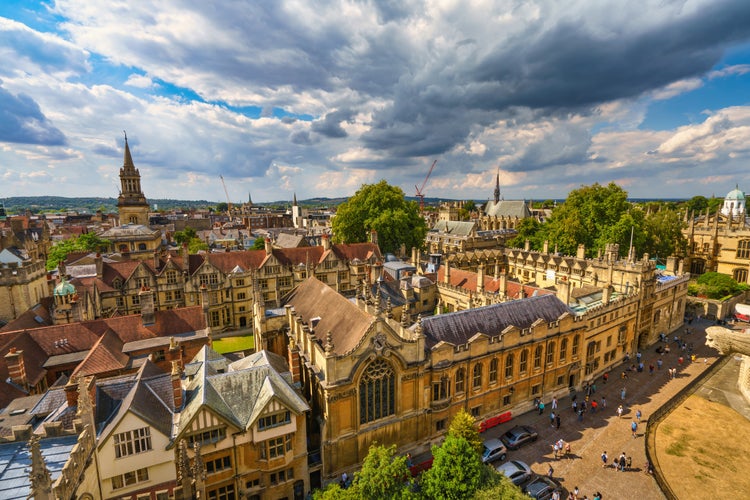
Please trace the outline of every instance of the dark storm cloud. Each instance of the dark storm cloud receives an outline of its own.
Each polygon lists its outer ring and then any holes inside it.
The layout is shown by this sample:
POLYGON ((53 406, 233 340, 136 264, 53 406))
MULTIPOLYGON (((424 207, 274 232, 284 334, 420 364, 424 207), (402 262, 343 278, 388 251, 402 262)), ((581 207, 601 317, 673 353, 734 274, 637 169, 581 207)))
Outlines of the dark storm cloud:
POLYGON ((328 113, 323 119, 314 121, 311 125, 312 131, 330 138, 340 138, 347 137, 348 135, 341 125, 341 122, 350 122, 354 112, 347 110, 341 110, 328 113))
POLYGON ((29 96, 22 94, 14 95, 0 87, 0 142, 6 142, 55 146, 66 145, 67 141, 63 133, 58 129, 45 117, 37 103, 29 96))
POLYGON ((299 145, 304 145, 308 146, 314 144, 314 142, 311 137, 309 132, 305 131, 298 131, 293 133, 292 133, 290 137, 290 141, 294 144, 299 145))
POLYGON ((362 137, 367 147, 402 156, 421 156, 427 152, 438 153, 448 150, 465 139, 471 124, 483 126, 491 120, 503 119, 515 107, 528 107, 548 114, 570 111, 586 113, 590 107, 617 99, 633 97, 679 80, 704 74, 718 62, 729 44, 750 38, 750 2, 716 2, 693 14, 641 30, 624 30, 619 36, 598 37, 577 23, 562 22, 542 32, 540 27, 531 25, 529 30, 495 46, 488 55, 476 60, 467 57, 463 66, 455 66, 448 74, 437 64, 430 78, 419 80, 400 79, 392 105, 375 115, 374 127, 362 137))

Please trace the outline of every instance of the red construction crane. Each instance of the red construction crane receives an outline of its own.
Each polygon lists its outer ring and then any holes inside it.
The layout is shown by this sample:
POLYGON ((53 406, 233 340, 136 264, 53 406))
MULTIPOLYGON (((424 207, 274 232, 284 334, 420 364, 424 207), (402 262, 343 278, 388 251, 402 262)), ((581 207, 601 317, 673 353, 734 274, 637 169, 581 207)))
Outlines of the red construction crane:
POLYGON ((424 211, 424 195, 423 191, 428 180, 436 164, 437 160, 434 160, 422 184, 421 188, 415 185, 416 191, 416 197, 418 197, 420 201, 420 211, 424 211))

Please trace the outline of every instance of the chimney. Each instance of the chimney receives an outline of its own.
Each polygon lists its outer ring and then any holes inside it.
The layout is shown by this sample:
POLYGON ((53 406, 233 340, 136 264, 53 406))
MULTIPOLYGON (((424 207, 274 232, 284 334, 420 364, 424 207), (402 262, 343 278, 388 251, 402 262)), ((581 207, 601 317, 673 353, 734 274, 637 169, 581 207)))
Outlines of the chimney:
POLYGON ((576 258, 581 259, 585 259, 585 245, 583 244, 579 244, 577 250, 576 258))
POLYGON ((321 237, 321 244, 323 248, 324 252, 330 250, 331 246, 330 242, 330 238, 328 234, 323 234, 321 237))
POLYGON ((480 263, 478 267, 477 278, 477 287, 476 292, 480 292, 484 290, 484 267, 485 269, 484 263, 480 263))
POLYGON ((292 384, 299 386, 301 385, 301 360, 298 346, 296 344, 293 338, 289 338, 288 355, 288 360, 290 368, 290 372, 292 377, 292 384))
POLYGON ((501 297, 505 298, 507 294, 507 277, 505 272, 503 272, 499 274, 498 279, 498 291, 501 296, 501 297))
POLYGON ((174 360, 170 362, 172 366, 171 371, 171 381, 172 385, 174 402, 175 410, 179 412, 182 408, 183 400, 182 386, 181 383, 182 373, 180 367, 180 361, 174 360))
POLYGON ((179 344, 173 336, 169 340, 170 342, 168 350, 165 356, 165 359, 170 362, 178 361, 181 367, 183 366, 182 361, 182 350, 179 344))
POLYGON ((373 244, 378 245, 378 238, 377 231, 373 230, 371 230, 370 235, 370 242, 373 244))
POLYGON ((189 272, 189 255, 188 244, 183 242, 181 251, 182 259, 182 270, 186 272, 189 272))
POLYGON ((209 296, 208 289, 204 283, 200 288, 200 292, 202 309, 205 323, 208 329, 210 338, 211 324, 209 314, 209 296))
POLYGON ((524 243, 524 251, 528 252, 529 250, 530 252, 530 242, 527 238, 524 243))
POLYGON ((557 296, 564 304, 568 305, 570 300, 570 282, 567 280, 560 282, 558 289, 557 296))
POLYGON ((159 254, 157 249, 155 249, 153 253, 153 267, 155 271, 158 271, 159 267, 160 260, 159 259, 159 254))
POLYGON ((103 259, 100 253, 97 252, 96 256, 95 257, 96 275, 98 279, 102 279, 103 275, 103 259))
POLYGON ((450 266, 448 261, 446 258, 445 263, 444 282, 446 284, 450 284, 450 266))
POLYGON ((611 296, 611 287, 608 285, 603 288, 602 299, 602 303, 606 305, 607 304, 609 304, 611 296))
POLYGON ((77 407, 78 401, 78 385, 75 380, 72 378, 69 379, 64 388, 66 399, 67 404, 69 408, 77 407))
POLYGON ((270 255, 272 252, 272 243, 270 237, 266 237, 264 241, 264 246, 266 254, 266 255, 270 255))
POLYGON ((141 311, 142 323, 144 327, 155 325, 155 317, 154 294, 147 286, 143 286, 138 294, 141 307, 141 311))
POLYGON ((545 255, 549 253, 549 244, 548 240, 545 240, 543 243, 543 251, 542 251, 545 255))
POLYGON ((23 356, 23 351, 19 350, 13 346, 5 356, 9 377, 12 382, 26 389, 28 383, 23 356))

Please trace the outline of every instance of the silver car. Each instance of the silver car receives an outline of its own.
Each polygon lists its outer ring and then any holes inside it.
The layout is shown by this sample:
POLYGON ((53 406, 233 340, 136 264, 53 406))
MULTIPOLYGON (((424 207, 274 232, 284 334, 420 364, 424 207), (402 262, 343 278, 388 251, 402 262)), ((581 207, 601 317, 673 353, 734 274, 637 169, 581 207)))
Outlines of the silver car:
POLYGON ((496 470, 507 477, 515 486, 521 486, 533 478, 534 474, 529 465, 524 462, 515 460, 512 460, 497 466, 496 470))
POLYGON ((507 449, 503 443, 498 439, 488 439, 484 441, 484 446, 482 456, 482 463, 489 463, 498 460, 505 460, 507 453, 507 449))

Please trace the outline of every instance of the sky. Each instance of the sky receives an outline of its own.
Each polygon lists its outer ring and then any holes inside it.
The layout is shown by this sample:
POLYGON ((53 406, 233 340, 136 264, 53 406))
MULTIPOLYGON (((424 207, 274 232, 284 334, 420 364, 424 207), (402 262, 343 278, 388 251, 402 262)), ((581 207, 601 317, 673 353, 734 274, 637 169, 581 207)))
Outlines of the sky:
POLYGON ((633 198, 684 198, 725 194, 736 187, 750 192, 750 3, 746 0, 450 0, 237 0, 233 1, 179 0, 4 0, 0 4, 0 197, 49 195, 117 197, 125 131, 146 198, 226 200, 221 175, 232 203, 351 196, 363 185, 385 180, 413 197, 419 186, 428 198, 485 200, 491 197, 498 173, 503 199, 545 200, 562 198, 581 185, 617 183, 633 198))

